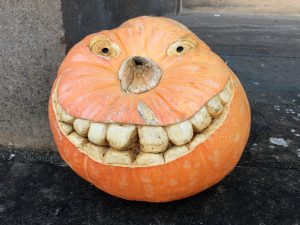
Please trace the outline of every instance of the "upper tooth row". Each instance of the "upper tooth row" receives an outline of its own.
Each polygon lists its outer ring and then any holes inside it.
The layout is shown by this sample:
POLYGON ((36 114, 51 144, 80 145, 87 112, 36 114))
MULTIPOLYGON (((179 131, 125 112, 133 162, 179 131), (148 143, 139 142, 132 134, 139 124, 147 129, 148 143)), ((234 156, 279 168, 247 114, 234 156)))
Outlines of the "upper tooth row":
MULTIPOLYGON (((183 147, 176 150, 179 152, 184 152, 184 145, 191 141, 193 137, 194 131, 198 133, 210 125, 212 118, 215 118, 222 113, 223 105, 229 102, 231 96, 230 87, 229 88, 230 83, 228 83, 222 92, 208 101, 206 105, 199 110, 191 119, 166 127, 144 126, 139 126, 123 124, 114 124, 94 123, 87 120, 72 117, 57 104, 57 112, 60 118, 61 129, 67 134, 70 134, 74 129, 80 136, 85 138, 87 137, 90 142, 99 146, 109 146, 114 149, 123 151, 121 158, 132 158, 126 150, 132 147, 133 144, 136 143, 139 136, 140 150, 143 154, 139 155, 136 160, 137 163, 141 164, 153 160, 157 162, 161 160, 157 154, 153 156, 153 153, 160 153, 165 151, 169 145, 169 141, 176 146, 180 146, 183 147)), ((110 158, 113 162, 118 161, 116 156, 117 152, 112 151, 111 153, 107 154, 106 158, 110 158)), ((165 154, 165 159, 166 161, 173 157, 177 153, 172 153, 172 147, 165 154)), ((92 147, 89 144, 88 150, 95 154, 92 147)), ((76 137, 74 141, 78 141, 79 137, 76 137)), ((71 137, 75 136, 74 131, 71 137)))
MULTIPOLYGON (((137 140, 137 135, 139 138, 140 148, 142 152, 150 152, 155 153, 164 152, 167 148, 169 144, 169 141, 176 146, 181 146, 187 143, 192 139, 194 131, 193 126, 195 131, 199 132, 207 127, 211 121, 211 117, 208 110, 204 107, 198 112, 197 112, 191 120, 187 120, 167 127, 141 126, 118 124, 113 124, 95 123, 82 119, 75 119, 73 123, 73 130, 71 124, 63 123, 61 127, 65 133, 69 134, 74 130, 82 137, 87 137, 90 142, 102 146, 106 146, 107 144, 111 147, 117 150, 125 150, 129 148, 131 144, 137 140)), ((67 122, 62 118, 60 119, 64 122, 67 122)))

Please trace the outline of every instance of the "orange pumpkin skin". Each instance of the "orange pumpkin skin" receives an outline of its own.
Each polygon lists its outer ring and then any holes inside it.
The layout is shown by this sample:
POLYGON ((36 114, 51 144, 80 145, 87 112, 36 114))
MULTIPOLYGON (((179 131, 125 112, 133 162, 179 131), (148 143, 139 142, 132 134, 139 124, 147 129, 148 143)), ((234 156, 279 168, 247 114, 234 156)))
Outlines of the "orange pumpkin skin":
POLYGON ((100 189, 110 194, 124 199, 131 200, 154 202, 166 202, 180 199, 188 197, 198 193, 210 187, 218 182, 226 176, 237 164, 246 145, 250 130, 250 109, 248 101, 242 86, 236 76, 232 73, 231 78, 233 79, 234 93, 232 100, 229 106, 227 116, 223 124, 205 141, 199 145, 190 153, 171 162, 161 165, 149 167, 138 167, 134 168, 117 166, 113 166, 97 163, 81 152, 60 132, 51 103, 52 99, 50 97, 49 108, 49 114, 50 126, 59 152, 64 161, 80 176, 100 189))

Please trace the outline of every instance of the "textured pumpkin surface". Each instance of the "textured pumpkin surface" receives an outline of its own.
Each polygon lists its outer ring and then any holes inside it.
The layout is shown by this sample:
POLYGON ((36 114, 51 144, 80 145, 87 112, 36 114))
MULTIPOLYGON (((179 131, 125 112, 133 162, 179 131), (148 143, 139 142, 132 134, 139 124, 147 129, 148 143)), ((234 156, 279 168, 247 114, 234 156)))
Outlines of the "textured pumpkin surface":
POLYGON ((215 184, 227 175, 236 165, 241 156, 249 135, 250 127, 250 109, 246 95, 238 79, 225 63, 189 30, 182 25, 169 19, 153 17, 139 17, 126 22, 116 29, 90 35, 74 46, 63 61, 53 86, 49 103, 49 114, 50 126, 60 155, 77 174, 100 189, 115 196, 130 200, 157 202, 164 202, 184 198, 200 192, 215 184))
POLYGON ((88 36, 72 48, 62 63, 57 76, 61 77, 58 87, 58 101, 67 112, 77 118, 82 118, 104 123, 108 122, 138 124, 146 124, 139 114, 137 108, 139 100, 147 105, 155 115, 157 125, 167 125, 188 119, 194 114, 213 96, 220 92, 224 87, 229 77, 229 71, 225 63, 204 43, 185 27, 169 19, 152 17, 139 17, 126 22, 116 29, 108 31, 103 31, 88 36), (156 62, 163 72, 159 85, 150 91, 137 95, 129 95, 122 92, 118 78, 118 72, 122 62, 126 59, 137 55, 149 58, 156 62), (108 60, 91 52, 88 46, 91 40, 99 35, 107 37, 112 42, 118 45, 121 50, 119 57, 113 57, 108 60), (194 50, 179 56, 168 56, 166 52, 169 46, 177 40, 186 36, 191 37, 197 41, 197 46, 194 50))

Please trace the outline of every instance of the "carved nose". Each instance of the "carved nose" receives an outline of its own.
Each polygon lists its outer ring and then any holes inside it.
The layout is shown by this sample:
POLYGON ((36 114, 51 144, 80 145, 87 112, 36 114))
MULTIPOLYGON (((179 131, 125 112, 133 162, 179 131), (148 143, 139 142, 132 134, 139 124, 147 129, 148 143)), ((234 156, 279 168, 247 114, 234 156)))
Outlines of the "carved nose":
POLYGON ((137 67, 138 66, 140 65, 141 67, 143 65, 143 61, 144 63, 147 59, 143 57, 137 56, 133 57, 132 59, 137 67))
POLYGON ((148 58, 139 56, 135 56, 125 60, 122 64, 119 70, 118 77, 120 81, 121 85, 121 89, 126 93, 139 94, 150 90, 156 87, 160 80, 162 75, 162 71, 154 61, 148 58))

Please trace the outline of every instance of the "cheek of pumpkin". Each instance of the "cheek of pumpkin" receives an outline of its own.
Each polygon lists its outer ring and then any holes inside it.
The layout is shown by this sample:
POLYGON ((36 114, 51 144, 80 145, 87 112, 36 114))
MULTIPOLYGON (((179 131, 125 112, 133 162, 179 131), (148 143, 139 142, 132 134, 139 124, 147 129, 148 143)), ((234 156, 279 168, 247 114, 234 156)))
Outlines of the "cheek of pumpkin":
MULTIPOLYGON (((122 40, 107 38, 115 35, 94 35, 86 49, 95 54, 102 60, 90 62, 87 57, 73 63, 66 58, 67 63, 61 70, 53 86, 49 106, 49 117, 51 129, 59 151, 63 159, 82 177, 108 193, 125 199, 154 202, 170 201, 187 197, 206 189, 220 180, 232 170, 240 158, 249 134, 250 124, 250 111, 247 99, 241 84, 225 63, 212 53, 185 28, 165 18, 142 17, 130 21, 130 26, 121 25, 120 31, 134 38, 143 31, 143 38, 153 44, 156 38, 149 28, 165 26, 166 40, 170 45, 165 50, 166 57, 160 57, 159 63, 152 58, 154 45, 147 56, 148 45, 139 39, 135 46, 131 43, 124 48, 126 37, 119 34, 118 38, 122 40), (118 56, 124 57, 119 66, 118 73, 115 73, 116 64, 111 71, 109 65, 118 56), (135 52, 143 53, 143 47, 145 55, 130 55, 134 48, 139 49, 135 52), (173 38, 182 32, 178 40, 173 38), (176 30, 176 35, 167 32, 176 30), (101 65, 106 59, 105 66, 101 65), (199 49, 204 51, 198 53, 199 49)), ((77 50, 69 54, 77 54, 81 50, 77 50)), ((117 28, 113 34, 119 33, 117 28)))

